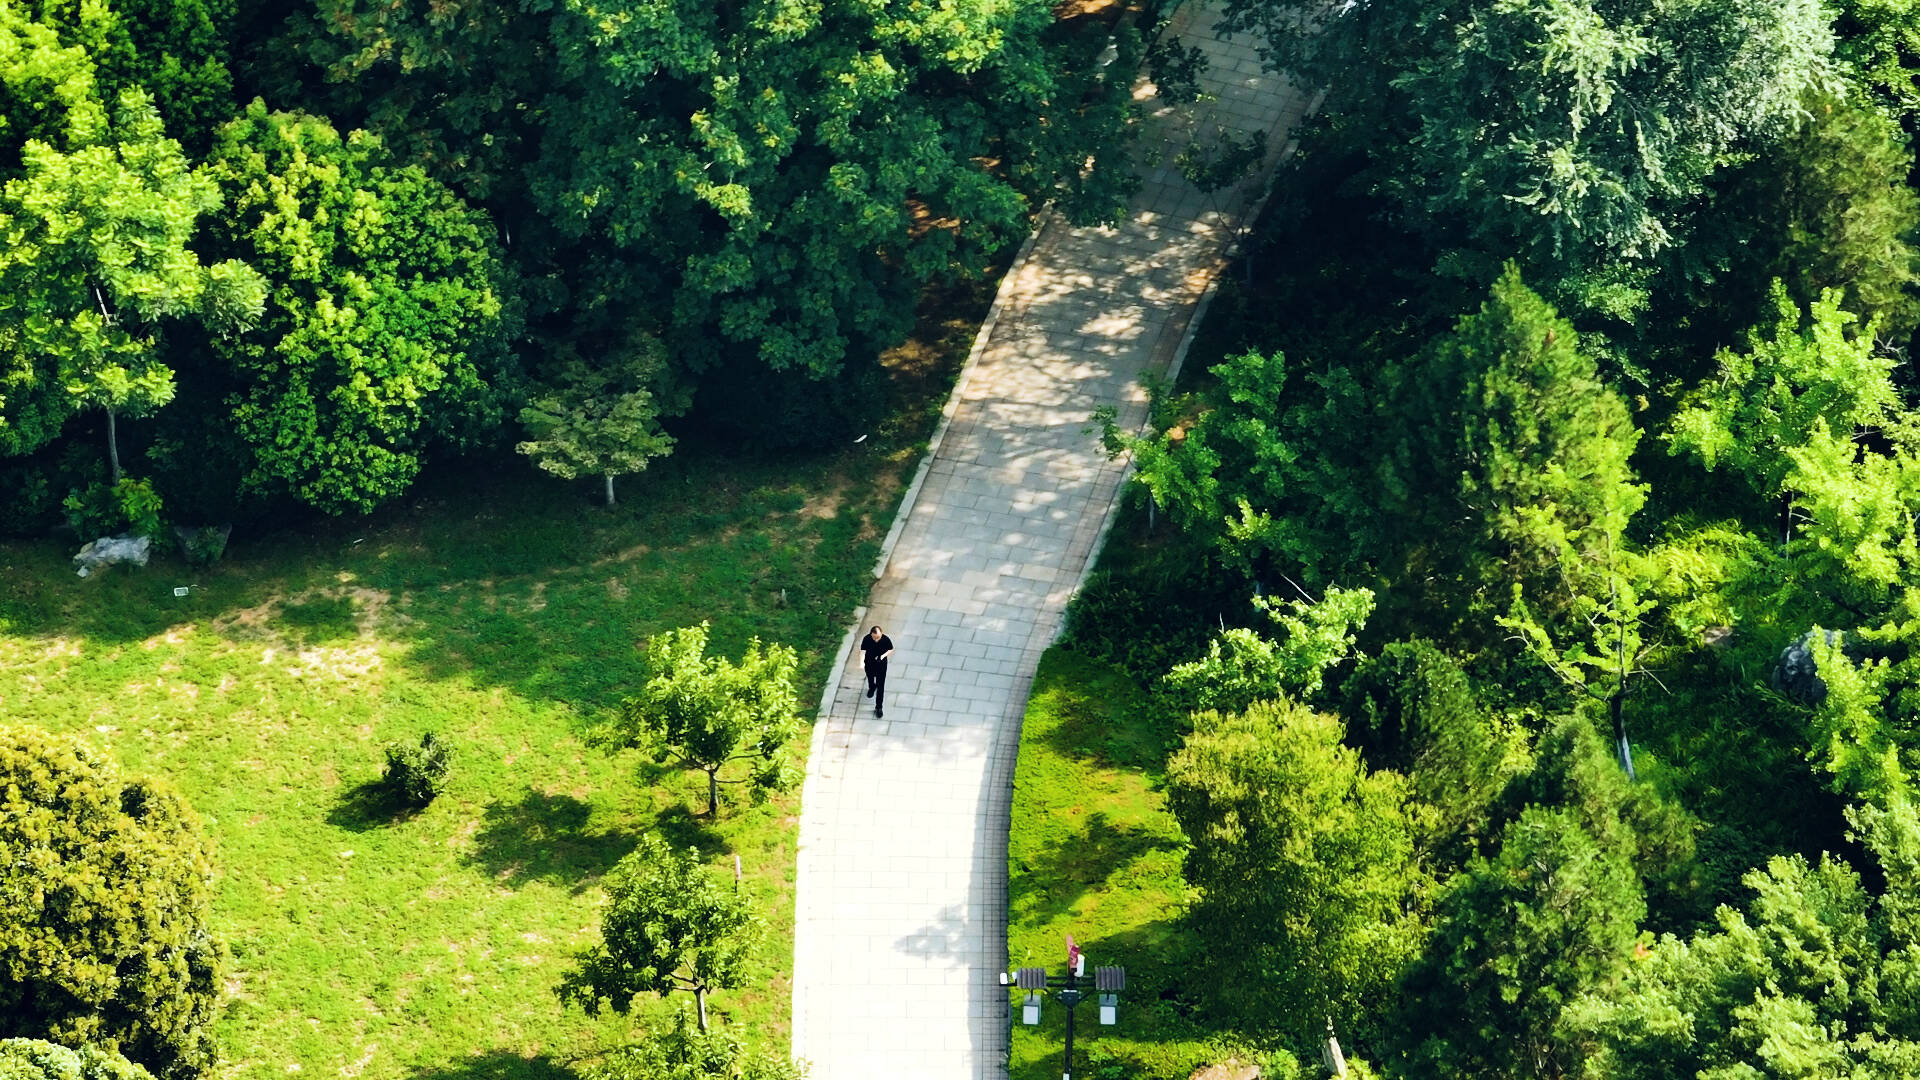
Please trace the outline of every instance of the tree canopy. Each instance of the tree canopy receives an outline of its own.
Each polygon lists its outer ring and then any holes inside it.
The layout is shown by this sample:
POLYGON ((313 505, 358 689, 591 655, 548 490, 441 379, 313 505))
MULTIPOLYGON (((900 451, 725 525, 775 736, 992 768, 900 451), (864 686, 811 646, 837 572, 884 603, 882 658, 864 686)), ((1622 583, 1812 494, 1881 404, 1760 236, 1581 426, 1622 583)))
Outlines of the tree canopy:
POLYGON ((214 1052, 211 1028, 220 998, 225 951, 210 933, 211 869, 206 842, 191 810, 162 783, 125 777, 111 761, 80 743, 23 727, 0 728, 0 907, 0 1039, 38 1039, 117 1052, 165 1080, 201 1077, 212 1068, 214 1052))

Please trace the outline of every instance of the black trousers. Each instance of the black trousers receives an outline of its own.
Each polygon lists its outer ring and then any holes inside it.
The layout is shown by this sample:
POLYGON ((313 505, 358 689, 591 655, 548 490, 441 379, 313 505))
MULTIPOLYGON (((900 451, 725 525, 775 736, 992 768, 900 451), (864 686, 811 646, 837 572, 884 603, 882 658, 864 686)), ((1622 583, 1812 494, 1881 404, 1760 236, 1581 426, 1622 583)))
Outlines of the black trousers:
POLYGON ((887 667, 884 661, 877 664, 865 664, 865 671, 867 679, 867 685, 872 694, 876 711, 882 710, 887 667))

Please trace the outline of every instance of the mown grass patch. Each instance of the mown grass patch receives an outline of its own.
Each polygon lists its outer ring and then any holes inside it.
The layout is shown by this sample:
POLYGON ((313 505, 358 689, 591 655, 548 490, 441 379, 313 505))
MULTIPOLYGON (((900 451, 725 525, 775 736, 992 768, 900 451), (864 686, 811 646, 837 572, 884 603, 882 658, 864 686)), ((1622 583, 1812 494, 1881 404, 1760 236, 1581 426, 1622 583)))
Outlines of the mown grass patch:
POLYGON ((866 441, 832 454, 774 460, 688 448, 621 484, 619 508, 595 506, 596 484, 561 485, 514 457, 426 480, 408 500, 366 519, 327 521, 268 536, 236 530, 224 561, 204 570, 164 556, 144 570, 113 568, 84 581, 73 576, 66 543, 0 542, 0 720, 80 734, 110 749, 130 769, 171 779, 203 817, 216 849, 216 931, 232 948, 227 1007, 217 1031, 224 1077, 414 1077, 435 1080, 554 1080, 662 1020, 681 1003, 646 1002, 633 1017, 590 1018, 560 1006, 552 991, 575 949, 596 939, 600 877, 650 829, 700 849, 729 871, 734 853, 771 926, 753 987, 713 995, 715 1014, 755 1045, 787 1048, 797 792, 756 807, 734 798, 715 821, 704 816, 704 778, 585 746, 584 732, 635 684, 647 634, 710 620, 713 649, 735 656, 751 635, 793 645, 800 654, 803 705, 816 701, 906 482, 984 310, 991 281, 932 297, 914 343, 891 358, 890 419, 866 441), (453 745, 451 788, 422 812, 399 812, 377 787, 386 741, 416 742, 429 730, 453 745))
MULTIPOLYGON (((1076 1075, 1176 1080, 1226 1055, 1200 1013, 1191 962, 1197 943, 1180 921, 1190 893, 1180 871, 1185 842, 1161 791, 1165 756, 1177 735, 1173 720, 1138 681, 1119 667, 1056 647, 1042 657, 1022 727, 1009 848, 1009 965, 1064 969, 1065 934, 1073 933, 1091 965, 1122 965, 1128 972, 1116 1027, 1099 1027, 1095 1006, 1082 1003, 1077 1014, 1076 1075)), ((1049 1000, 1038 1028, 1014 1027, 1010 1073, 1018 1080, 1039 1080, 1060 1075, 1065 1011, 1049 1000)))

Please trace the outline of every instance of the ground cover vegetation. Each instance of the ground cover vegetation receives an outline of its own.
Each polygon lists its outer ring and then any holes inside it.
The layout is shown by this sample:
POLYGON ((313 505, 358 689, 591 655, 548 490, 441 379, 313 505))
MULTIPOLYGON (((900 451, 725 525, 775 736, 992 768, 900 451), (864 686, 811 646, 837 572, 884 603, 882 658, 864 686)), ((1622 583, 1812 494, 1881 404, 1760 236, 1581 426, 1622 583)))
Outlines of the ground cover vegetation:
MULTIPOLYGON (((705 671, 743 662, 757 636, 785 674, 788 709, 817 695, 904 483, 986 306, 982 288, 931 292, 916 337, 888 355, 888 418, 866 442, 831 455, 775 461, 701 442, 648 471, 612 511, 505 456, 469 471, 426 473, 405 502, 353 520, 241 532, 212 564, 166 555, 148 567, 75 578, 60 539, 0 544, 0 701, 6 745, 65 747, 97 777, 63 818, 7 802, 0 819, 10 857, 0 875, 9 933, 0 950, 8 1029, 0 1074, 34 1076, 289 1075, 484 1077, 652 1076, 784 1074, 796 792, 773 783, 758 800, 725 783, 711 815, 708 776, 601 739, 647 698, 649 639, 702 641, 705 671), (622 942, 602 928, 638 867, 633 852, 663 846, 707 872, 756 924, 706 998, 711 1030, 698 1031, 691 995, 627 994, 621 1011, 570 1008, 557 992, 594 952, 622 942), (80 885, 69 937, 35 928, 49 864, 91 873, 73 854, 90 844, 143 887, 110 876, 80 885), (167 827, 197 832, 203 843, 147 841, 167 827), (167 993, 168 978, 210 993, 167 993), (107 882, 119 906, 95 906, 107 882)), ((787 747, 789 776, 804 755, 804 735, 787 747)), ((745 761, 720 771, 722 782, 752 777, 745 761)))
MULTIPOLYGON (((1012 949, 1051 958, 1073 931, 1095 963, 1127 965, 1132 1017, 1091 1037, 1093 1074, 1180 1077, 1208 1059, 1262 1060, 1271 1076, 1317 1070, 1330 1022, 1356 1072, 1410 1078, 1907 1076, 1920 1067, 1920 1014, 1912 1005, 1916 598, 1916 229, 1912 102, 1920 70, 1910 5, 1713 0, 1668 4, 1454 0, 1313 6, 1234 0, 1227 19, 1267 43, 1270 59, 1329 88, 1176 385, 1158 391, 1146 432, 1105 431, 1139 466, 1131 508, 1043 667, 1023 735, 1011 862, 1012 949)), ((1016 1075, 1038 1077, 1058 1068, 1058 1023, 1016 1035, 1016 1075)))

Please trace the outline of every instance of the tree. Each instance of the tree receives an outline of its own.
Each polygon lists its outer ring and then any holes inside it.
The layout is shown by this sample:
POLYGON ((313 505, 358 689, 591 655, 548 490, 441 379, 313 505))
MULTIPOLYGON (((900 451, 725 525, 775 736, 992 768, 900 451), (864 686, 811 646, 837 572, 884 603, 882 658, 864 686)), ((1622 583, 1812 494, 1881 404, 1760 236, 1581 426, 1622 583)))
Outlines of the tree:
POLYGON ((406 490, 433 447, 469 447, 497 430, 517 379, 506 344, 516 334, 517 316, 486 219, 418 168, 396 165, 374 137, 357 131, 343 138, 321 118, 269 111, 258 100, 220 131, 205 170, 223 192, 228 210, 212 229, 219 249, 242 257, 266 275, 271 287, 262 321, 252 331, 214 343, 214 352, 228 367, 231 419, 252 457, 245 484, 254 491, 288 494, 327 513, 365 512, 406 490))
POLYGON ((153 1080, 149 1072, 116 1053, 88 1046, 76 1050, 57 1044, 31 1039, 0 1039, 0 1080, 153 1080))
POLYGON ((575 366, 557 390, 536 398, 520 414, 520 421, 531 438, 518 444, 518 451, 533 458, 539 468, 565 479, 597 474, 604 477, 606 504, 615 506, 614 477, 643 471, 651 459, 669 454, 674 440, 659 429, 657 402, 638 371, 630 371, 623 381, 615 371, 575 366))
MULTIPOLYGON (((313 58, 331 92, 332 114, 361 116, 398 151, 501 210, 519 263, 539 285, 534 321, 562 342, 605 313, 618 340, 630 325, 661 329, 680 377, 692 380, 722 364, 737 372, 795 371, 829 379, 847 363, 864 364, 908 332, 918 286, 956 271, 977 271, 1028 231, 1030 212, 1050 198, 1075 221, 1111 220, 1134 181, 1122 136, 1133 115, 1130 78, 1138 34, 1120 29, 1121 59, 1107 69, 1095 62, 1106 36, 1067 33, 1045 0, 969 0, 899 9, 855 3, 725 6, 620 0, 591 5, 465 0, 428 9, 373 0, 326 0, 295 16, 274 54, 313 58)), ((278 76, 290 90, 310 77, 302 69, 278 76)))
POLYGON ((1388 1027, 1415 1077, 1565 1077, 1579 1065, 1579 1052, 1561 1033, 1561 1011, 1579 995, 1618 976, 1628 965, 1646 902, 1627 854, 1596 841, 1571 810, 1534 806, 1505 827, 1497 856, 1476 858, 1446 886, 1437 901, 1433 933, 1424 955, 1409 968, 1399 990, 1400 1017, 1388 1027))
POLYGON ((1207 657, 1172 668, 1163 681, 1183 709, 1239 712, 1257 701, 1289 697, 1303 701, 1318 693, 1327 670, 1350 657, 1356 632, 1363 628, 1374 603, 1371 590, 1331 587, 1320 602, 1288 601, 1283 606, 1264 596, 1253 602, 1286 632, 1278 644, 1252 630, 1237 628, 1224 631, 1211 642, 1207 657))
POLYGON ((789 646, 762 646, 758 638, 752 639, 738 665, 722 657, 707 657, 708 623, 674 630, 650 637, 647 643, 648 680, 639 694, 624 702, 618 718, 601 739, 615 748, 646 747, 661 760, 704 772, 708 779, 708 814, 717 814, 720 784, 748 782, 757 797, 792 784, 795 772, 785 749, 800 730, 794 683, 798 657, 789 646), (722 779, 721 771, 736 762, 755 762, 749 777, 722 779))
POLYGON ((1877 103, 1911 132, 1920 129, 1920 6, 1912 0, 1842 0, 1835 4, 1836 54, 1852 68, 1855 77, 1877 103))
POLYGON ((762 923, 736 885, 723 884, 704 864, 696 849, 676 854, 660 837, 649 834, 608 873, 604 883, 607 900, 601 922, 602 943, 579 953, 576 966, 556 989, 563 1003, 578 1005, 593 1017, 605 1005, 624 1015, 639 994, 690 991, 695 995, 700 1033, 708 1032, 707 994, 714 989, 734 989, 746 984, 748 960, 763 933, 762 923))
POLYGON ((590 1080, 801 1080, 805 1070, 779 1053, 749 1053, 734 1036, 725 1030, 707 1031, 691 1026, 684 1011, 676 1015, 673 1027, 638 1044, 617 1049, 589 1072, 590 1080))
POLYGON ((0 729, 0 1038, 41 1039, 116 1051, 165 1080, 186 1080, 206 1074, 214 1064, 211 1031, 220 993, 224 952, 210 934, 211 869, 206 842, 192 813, 174 793, 152 781, 126 778, 105 758, 82 744, 23 727, 0 729))
POLYGON ((1585 0, 1433 0, 1296 5, 1288 0, 1231 0, 1226 24, 1262 34, 1267 64, 1329 90, 1328 109, 1353 114, 1375 164, 1372 186, 1435 240, 1442 269, 1482 280, 1515 251, 1534 280, 1578 313, 1594 312, 1629 321, 1646 301, 1647 260, 1685 238, 1687 206, 1709 176, 1749 142, 1788 131, 1798 122, 1803 94, 1828 81, 1832 37, 1825 11, 1813 0, 1632 0, 1623 4, 1585 0))
POLYGON ((1417 951, 1423 927, 1418 913, 1427 884, 1413 854, 1405 781, 1393 772, 1368 772, 1355 751, 1341 744, 1342 722, 1288 701, 1256 703, 1239 716, 1205 712, 1167 766, 1169 806, 1192 844, 1185 862, 1187 879, 1200 891, 1190 917, 1207 946, 1217 985, 1260 986, 1262 992, 1223 1001, 1255 1026, 1283 1033, 1305 1044, 1329 1015, 1343 1017, 1343 1024, 1367 1027, 1402 963, 1417 951))
POLYGON ((1527 754, 1520 732, 1497 725, 1475 698, 1473 688, 1458 663, 1426 640, 1390 642, 1377 657, 1363 658, 1342 688, 1341 716, 1348 724, 1348 740, 1358 746, 1371 767, 1396 771, 1408 778, 1410 803, 1423 812, 1415 815, 1418 847, 1437 856, 1438 868, 1459 868, 1498 827, 1492 805, 1527 754))
POLYGON ((108 0, 81 4, 71 0, 28 0, 22 6, 37 20, 54 28, 63 42, 83 48, 95 64, 104 96, 111 99, 130 87, 143 90, 153 101, 168 128, 197 152, 204 150, 213 133, 235 110, 229 47, 234 38, 235 0, 108 0))
POLYGON ((241 329, 257 316, 257 277, 237 262, 209 269, 188 246, 202 216, 219 204, 216 188, 189 169, 179 145, 166 137, 150 100, 138 90, 122 91, 111 121, 95 87, 93 65, 79 48, 60 46, 52 30, 11 8, 0 12, 0 85, 16 106, 0 131, 0 230, 8 239, 0 253, 0 294, 13 299, 0 321, 0 453, 22 454, 45 444, 80 410, 97 407, 106 413, 113 478, 120 479, 116 418, 148 415, 174 396, 174 375, 158 348, 165 324, 198 313, 209 330, 223 334, 241 329))
POLYGON ((1837 292, 1841 305, 1885 340, 1904 343, 1920 320, 1920 253, 1914 248, 1920 227, 1920 194, 1906 182, 1915 162, 1906 135, 1895 122, 1868 104, 1842 96, 1816 96, 1807 103, 1809 119, 1742 168, 1721 198, 1744 209, 1733 219, 1756 223, 1746 241, 1747 257, 1739 260, 1728 276, 1738 285, 1755 286, 1777 278, 1788 282, 1790 296, 1803 305, 1817 303, 1827 289, 1837 292))
POLYGON ((1913 860, 1920 834, 1911 805, 1897 801, 1889 811, 1857 807, 1848 815, 1887 877, 1887 891, 1876 899, 1851 867, 1829 855, 1814 864, 1798 854, 1773 857, 1743 878, 1750 895, 1742 910, 1721 905, 1711 926, 1686 939, 1664 934, 1616 986, 1598 988, 1568 1011, 1569 1025, 1589 1046, 1584 1076, 1639 1080, 1669 1077, 1788 1077, 1843 1076, 1879 1080, 1912 1075, 1920 1063, 1920 1014, 1914 1013, 1913 860))

